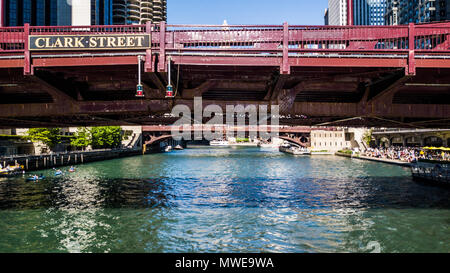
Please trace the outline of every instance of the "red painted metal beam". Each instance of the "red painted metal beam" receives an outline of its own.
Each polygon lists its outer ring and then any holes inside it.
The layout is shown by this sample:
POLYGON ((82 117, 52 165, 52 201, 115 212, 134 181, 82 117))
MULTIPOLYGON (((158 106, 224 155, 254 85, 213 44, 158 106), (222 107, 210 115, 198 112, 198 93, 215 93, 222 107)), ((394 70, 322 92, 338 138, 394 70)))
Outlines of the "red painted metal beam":
POLYGON ((80 57, 58 58, 33 58, 33 67, 57 67, 80 66, 102 66, 125 65, 137 65, 138 61, 136 56, 117 56, 113 57, 80 57))
POLYGON ((175 64, 188 65, 218 66, 276 66, 280 67, 282 64, 282 58, 272 57, 246 57, 232 56, 228 57, 212 56, 172 56, 172 60, 175 64))
POLYGON ((415 53, 415 25, 412 23, 410 23, 409 26, 409 55, 408 62, 407 73, 405 74, 411 75, 415 75, 416 73, 415 53))
POLYGON ((287 22, 285 22, 283 26, 283 54, 282 65, 280 70, 280 74, 290 74, 289 55, 289 27, 287 22))
POLYGON ((290 58, 289 62, 291 66, 304 67, 400 67, 402 68, 407 66, 407 59, 398 59, 388 58, 384 59, 380 58, 290 58))
MULTIPOLYGON (((170 104, 168 100, 163 99, 155 100, 121 101, 105 102, 78 102, 30 104, 12 104, 2 105, 2 111, 0 111, 0 117, 42 117, 91 114, 112 114, 161 113, 170 112, 170 104)), ((391 117, 396 118, 402 117, 415 118, 448 118, 450 115, 450 105, 400 104, 383 103, 377 104, 370 104, 365 107, 360 107, 359 103, 336 103, 314 102, 294 102, 291 114, 302 115, 310 117, 346 117, 369 116, 391 117)), ((255 101, 249 101, 238 103, 234 101, 219 101, 203 100, 203 106, 214 104, 221 106, 224 112, 227 105, 234 105, 238 104, 247 105, 268 105, 267 102, 255 101)), ((174 105, 179 104, 184 104, 192 107, 193 100, 174 100, 174 105)))
POLYGON ((351 25, 350 26, 354 24, 354 20, 353 16, 354 6, 353 0, 347 0, 347 25, 351 25))
POLYGON ((24 67, 24 59, 0 59, 0 68, 15 68, 24 67))

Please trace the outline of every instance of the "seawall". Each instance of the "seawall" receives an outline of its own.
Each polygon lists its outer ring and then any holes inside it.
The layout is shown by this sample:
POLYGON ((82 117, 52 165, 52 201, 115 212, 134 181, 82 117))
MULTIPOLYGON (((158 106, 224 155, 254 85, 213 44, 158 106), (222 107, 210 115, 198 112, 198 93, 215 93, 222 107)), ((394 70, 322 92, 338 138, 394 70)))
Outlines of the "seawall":
POLYGON ((17 163, 24 166, 25 171, 31 171, 51 168, 55 167, 68 166, 92 162, 139 155, 142 155, 142 149, 114 149, 112 150, 107 150, 87 151, 81 152, 59 153, 40 155, 16 156, 0 157, 0 163, 4 167, 8 165, 14 165, 17 163))

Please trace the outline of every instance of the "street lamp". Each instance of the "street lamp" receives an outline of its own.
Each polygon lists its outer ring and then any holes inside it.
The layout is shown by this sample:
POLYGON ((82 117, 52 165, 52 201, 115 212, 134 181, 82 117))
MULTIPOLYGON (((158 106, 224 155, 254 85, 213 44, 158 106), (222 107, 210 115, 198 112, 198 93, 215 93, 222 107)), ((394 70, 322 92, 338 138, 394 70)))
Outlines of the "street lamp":
POLYGON ((141 66, 142 56, 139 55, 138 58, 138 83, 136 91, 136 97, 140 97, 140 98, 144 97, 143 86, 141 80, 141 66))

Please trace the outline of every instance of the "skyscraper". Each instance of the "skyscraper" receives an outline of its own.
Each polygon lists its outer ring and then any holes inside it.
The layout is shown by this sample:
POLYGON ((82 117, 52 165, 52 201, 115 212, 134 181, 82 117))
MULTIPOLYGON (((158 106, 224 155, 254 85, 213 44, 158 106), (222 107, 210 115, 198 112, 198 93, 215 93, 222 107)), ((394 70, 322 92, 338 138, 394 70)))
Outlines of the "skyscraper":
POLYGON ((450 20, 450 0, 386 0, 386 10, 385 21, 386 25, 399 25, 411 23, 425 23, 430 22, 450 20))
POLYGON ((21 26, 27 23, 34 26, 55 25, 107 25, 112 24, 112 1, 114 0, 2 0, 1 11, 3 26, 21 26))
POLYGON ((162 21, 166 21, 167 9, 167 4, 166 0, 113 0, 113 23, 126 25, 127 24, 144 24, 148 22, 157 23, 162 21))
POLYGON ((383 25, 386 23, 385 22, 386 0, 368 0, 369 12, 368 25, 383 25))
POLYGON ((329 22, 330 25, 346 25, 350 24, 355 25, 384 25, 385 0, 329 0, 329 6, 328 10, 329 22))
POLYGON ((329 25, 347 25, 347 0, 329 0, 328 3, 328 21, 329 25))

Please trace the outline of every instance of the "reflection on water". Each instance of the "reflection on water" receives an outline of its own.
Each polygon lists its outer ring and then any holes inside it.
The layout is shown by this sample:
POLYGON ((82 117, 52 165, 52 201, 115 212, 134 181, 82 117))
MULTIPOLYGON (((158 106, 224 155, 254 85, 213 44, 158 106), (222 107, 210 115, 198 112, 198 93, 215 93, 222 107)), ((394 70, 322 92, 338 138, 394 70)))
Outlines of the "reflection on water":
POLYGON ((320 157, 297 157, 254 149, 200 148, 169 153, 134 157, 95 163, 79 166, 76 173, 53 178, 51 171, 42 171, 48 179, 36 182, 27 182, 22 177, 0 180, 0 252, 370 252, 369 242, 379 242, 382 252, 450 252, 450 191, 441 188, 427 187, 413 183, 408 169, 395 166, 328 156, 320 157))

